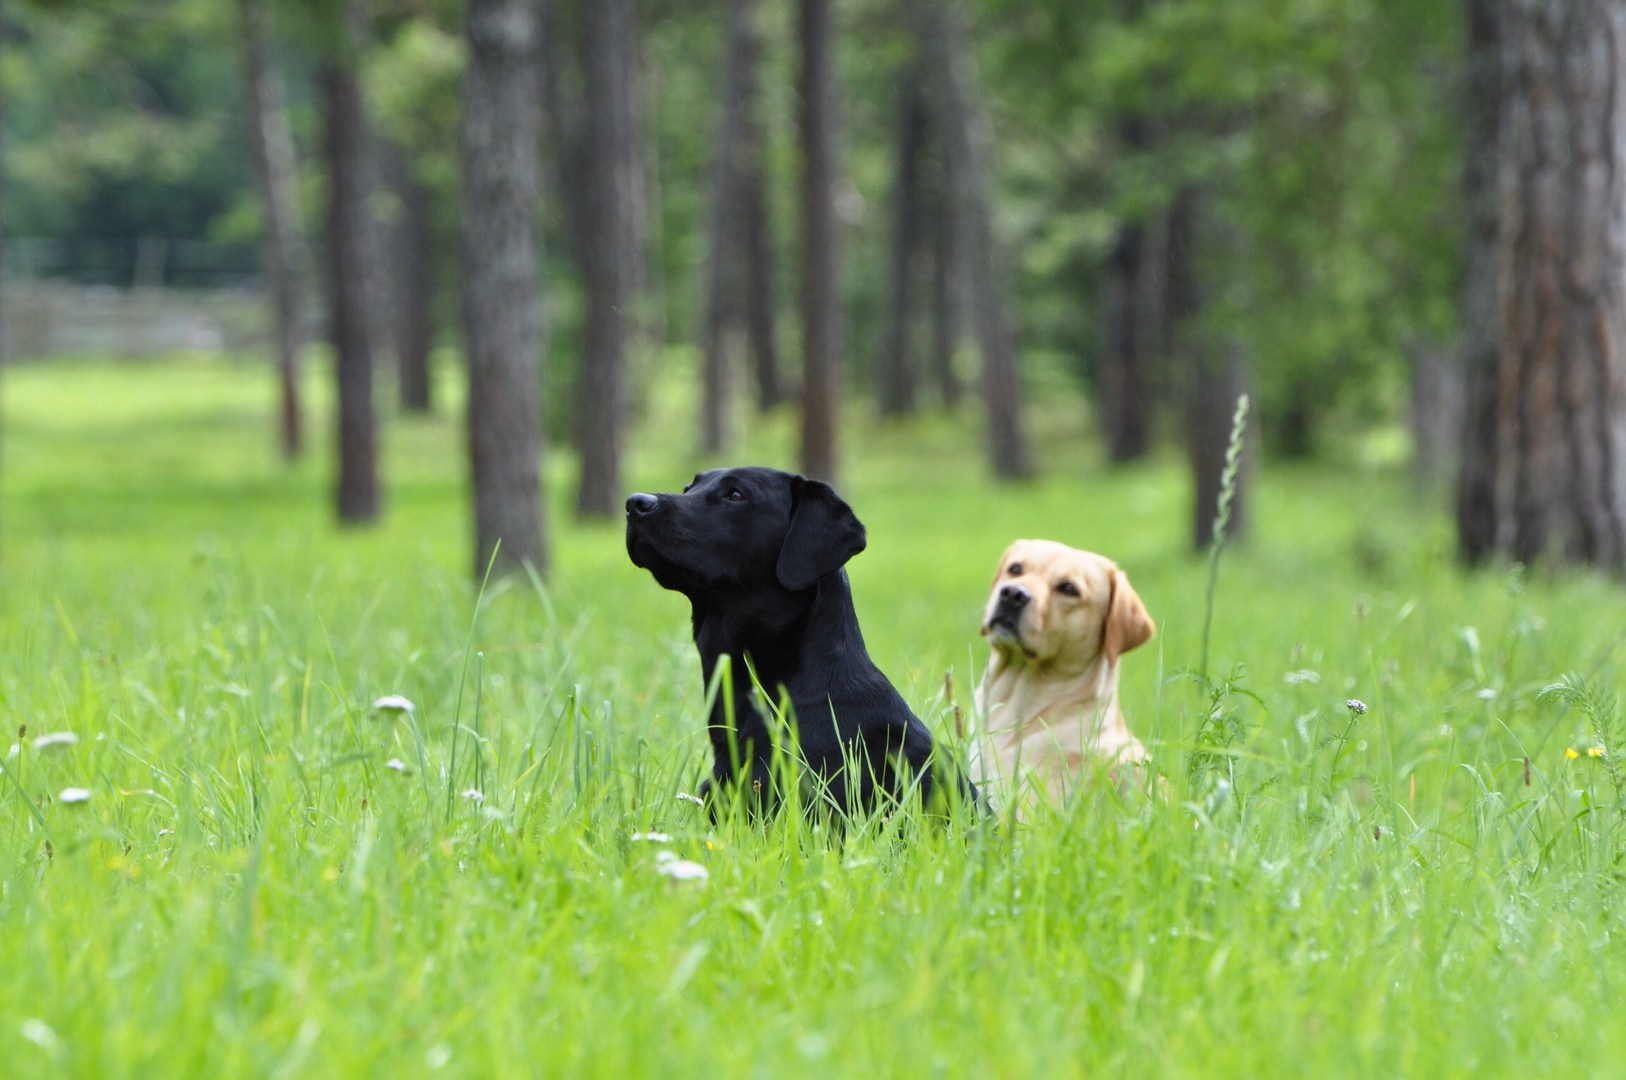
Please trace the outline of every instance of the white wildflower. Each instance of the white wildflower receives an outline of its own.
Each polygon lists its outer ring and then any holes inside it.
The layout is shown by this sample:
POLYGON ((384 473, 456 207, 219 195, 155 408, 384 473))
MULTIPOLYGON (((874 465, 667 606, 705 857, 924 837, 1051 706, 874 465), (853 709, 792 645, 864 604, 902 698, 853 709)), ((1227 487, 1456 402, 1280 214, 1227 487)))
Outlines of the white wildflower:
POLYGON ((710 874, 705 867, 697 863, 679 858, 676 854, 670 851, 661 851, 656 854, 655 859, 657 873, 676 882, 705 882, 710 874))
POLYGON ((87 789, 76 787, 63 788, 57 798, 60 803, 69 804, 78 804, 86 802, 91 798, 91 792, 87 789))
POLYGON ((1346 701, 1346 707, 1354 714, 1358 716, 1364 714, 1367 710, 1366 704, 1359 699, 1351 698, 1346 701))
POLYGON ((372 705, 372 711, 394 714, 411 714, 415 712, 415 706, 413 702, 401 695, 388 695, 378 698, 372 705))
POLYGON ((385 767, 398 773, 404 774, 409 771, 408 767, 400 758, 392 758, 385 762, 385 767))
POLYGON ((671 843, 671 836, 663 832, 636 832, 630 835, 630 841, 638 842, 671 843))
POLYGON ((40 735, 32 741, 32 748, 37 752, 45 752, 60 749, 77 745, 80 740, 77 734, 67 731, 62 731, 40 735))
POLYGON ((482 792, 473 788, 465 789, 461 794, 463 799, 476 804, 482 803, 485 797, 482 792))
POLYGON ((23 1037, 41 1048, 49 1051, 55 1048, 59 1041, 59 1036, 52 1027, 43 1021, 35 1018, 27 1018, 20 1024, 20 1031, 23 1037))
POLYGON ((685 792, 681 792, 674 795, 677 800, 689 802, 699 806, 704 806, 704 801, 700 798, 694 795, 685 792))

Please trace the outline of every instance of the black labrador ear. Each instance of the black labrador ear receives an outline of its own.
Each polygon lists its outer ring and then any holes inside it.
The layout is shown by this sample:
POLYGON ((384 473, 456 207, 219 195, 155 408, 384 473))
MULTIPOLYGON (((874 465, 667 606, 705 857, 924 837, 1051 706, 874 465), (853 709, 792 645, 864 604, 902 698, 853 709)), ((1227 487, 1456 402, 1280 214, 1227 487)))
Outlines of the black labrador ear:
POLYGON ((776 574, 781 585, 790 591, 800 591, 810 587, 824 576, 837 570, 866 547, 865 529, 850 507, 825 483, 796 476, 792 481, 793 504, 790 523, 777 563, 776 574))

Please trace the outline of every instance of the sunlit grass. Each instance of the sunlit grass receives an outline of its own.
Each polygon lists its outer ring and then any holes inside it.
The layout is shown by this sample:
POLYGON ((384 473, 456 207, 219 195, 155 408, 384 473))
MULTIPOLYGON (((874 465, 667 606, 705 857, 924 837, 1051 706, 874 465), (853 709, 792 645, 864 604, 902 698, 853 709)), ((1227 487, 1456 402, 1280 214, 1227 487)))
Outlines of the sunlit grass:
MULTIPOLYGON (((1045 536, 1105 552, 1126 567, 1163 633, 1125 661, 1125 708, 1175 792, 1167 803, 1105 793, 1021 830, 923 825, 908 813, 858 823, 842 841, 797 819, 712 826, 688 799, 706 764, 700 680, 683 603, 627 563, 618 526, 571 523, 566 454, 551 461, 557 567, 544 593, 522 580, 496 586, 475 610, 458 418, 392 421, 386 437, 386 520, 377 531, 341 532, 329 524, 322 420, 313 457, 289 471, 273 457, 269 378, 259 368, 180 362, 156 367, 93 365, 8 371, 0 531, 0 753, 16 742, 0 782, 0 1066, 5 1076, 472 1075, 1428 1076, 1621 1073, 1626 1050, 1614 702, 1626 606, 1616 584, 1588 576, 1465 575, 1451 565, 1448 523, 1396 473, 1266 465, 1254 494, 1255 536, 1221 563, 1212 638, 1213 697, 1184 674, 1199 658, 1206 565, 1186 550, 1190 493, 1176 458, 1108 472, 1084 438, 1086 408, 1055 398, 1041 408, 1047 475, 1017 488, 987 483, 974 415, 882 426, 854 408, 844 487, 871 535, 850 573, 870 650, 941 737, 951 730, 944 671, 965 707, 984 658, 975 620, 999 551, 1015 536, 1045 536), (679 861, 705 868, 704 883, 661 872, 679 861)), ((670 490, 699 467, 680 356, 648 406, 630 482, 670 490)), ((752 422, 740 459, 792 465, 789 414, 752 422)))

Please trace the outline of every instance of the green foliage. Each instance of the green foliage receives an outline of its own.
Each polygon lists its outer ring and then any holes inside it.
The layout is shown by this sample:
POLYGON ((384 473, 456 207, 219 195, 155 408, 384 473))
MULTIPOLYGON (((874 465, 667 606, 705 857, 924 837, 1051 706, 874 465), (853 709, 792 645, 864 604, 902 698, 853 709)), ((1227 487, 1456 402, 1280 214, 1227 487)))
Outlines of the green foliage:
MULTIPOLYGON (((912 810, 862 822, 842 840, 793 816, 712 826, 687 798, 706 767, 705 701, 684 604, 627 563, 619 529, 559 522, 556 574, 546 589, 515 579, 479 592, 468 581, 460 423, 413 417, 385 440, 390 517, 376 532, 333 530, 321 457, 289 470, 273 463, 268 374, 250 366, 197 361, 149 366, 94 364, 8 368, 0 525, 0 967, 0 1057, 8 1077, 162 1075, 999 1075, 1494 1076, 1618 1074, 1626 1040, 1614 988, 1622 979, 1618 797, 1590 738, 1615 751, 1621 590, 1594 577, 1468 577, 1452 566, 1449 528, 1399 477, 1315 467, 1268 468, 1254 490, 1254 543, 1228 553, 1214 613, 1215 687, 1174 676, 1198 654, 1205 564, 1188 553, 1187 488, 1174 462, 1106 471, 1066 425, 1067 402, 1042 402, 1035 424, 1059 471, 1019 490, 985 484, 968 418, 863 427, 847 490, 871 540, 849 570, 875 659, 941 736, 952 730, 942 673, 952 667, 963 706, 984 657, 975 615, 999 552, 1013 535, 1051 536, 1110 554, 1124 566, 1163 632, 1123 661, 1123 707, 1168 780, 1166 799, 1103 790, 1022 828, 926 825, 912 810), (1382 576, 1357 565, 1351 539, 1370 527, 1396 538, 1382 576), (704 885, 663 876, 676 858, 707 870, 704 885), (383 694, 408 696, 411 714, 373 709, 383 694)), ((680 484, 696 466, 664 434, 692 411, 690 374, 674 355, 633 455, 631 481, 649 490, 680 484)), ((785 464, 795 446, 788 416, 753 427, 743 457, 785 464)), ((313 372, 314 432, 326 432, 326 377, 313 372)), ((569 459, 558 456, 552 493, 568 497, 569 459)))

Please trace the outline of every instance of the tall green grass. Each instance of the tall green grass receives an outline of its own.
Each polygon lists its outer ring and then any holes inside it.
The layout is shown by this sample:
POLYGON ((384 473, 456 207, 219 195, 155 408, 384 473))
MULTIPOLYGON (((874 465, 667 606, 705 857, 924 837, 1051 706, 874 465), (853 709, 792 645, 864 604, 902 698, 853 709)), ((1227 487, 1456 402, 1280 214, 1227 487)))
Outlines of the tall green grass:
MULTIPOLYGON (((1251 543, 1226 550, 1214 604, 1210 679, 1198 679, 1208 567, 1185 549, 1188 489, 1177 461, 1107 472, 1062 405, 1037 417, 1051 472, 1033 485, 997 488, 984 480, 970 416, 887 427, 856 416, 846 491, 871 535, 850 576, 870 650, 940 737, 953 743, 945 670, 966 708, 984 657, 976 617, 998 554, 1016 536, 1046 536, 1104 552, 1124 565, 1163 633, 1124 661, 1124 708, 1172 788, 1167 802, 1101 792, 1019 829, 925 824, 912 812, 876 815, 837 837, 797 815, 711 824, 688 798, 706 769, 704 697, 683 603, 627 563, 618 528, 568 522, 568 460, 551 467, 558 549, 553 580, 470 583, 457 422, 396 421, 386 438, 387 522, 371 533, 330 528, 322 457, 286 472, 272 460, 268 379, 256 368, 180 362, 152 367, 89 365, 9 371, 0 518, 0 724, 19 746, 0 779, 0 1064, 5 1076, 660 1075, 1613 1075, 1625 1072, 1618 686, 1626 606, 1615 583, 1594 577, 1458 572, 1445 520, 1400 477, 1351 467, 1265 467, 1253 496, 1251 543), (677 882, 657 872, 660 851, 705 867, 705 883, 677 882), (383 694, 409 697, 412 713, 374 711, 383 694), (78 743, 35 750, 35 737, 72 731, 78 743)), ((651 404, 633 460, 636 486, 671 489, 702 464, 686 450, 688 406, 677 378, 651 404)), ((789 416, 754 425, 739 460, 788 463, 789 416)))

